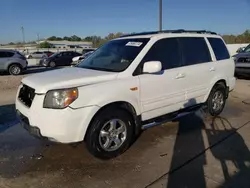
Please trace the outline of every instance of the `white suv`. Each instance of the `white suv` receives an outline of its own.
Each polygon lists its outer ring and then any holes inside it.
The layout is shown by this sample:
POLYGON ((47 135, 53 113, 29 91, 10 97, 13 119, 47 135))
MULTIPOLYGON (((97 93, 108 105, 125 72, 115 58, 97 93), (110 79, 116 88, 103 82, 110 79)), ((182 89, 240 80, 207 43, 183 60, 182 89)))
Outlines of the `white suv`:
POLYGON ((182 112, 189 111, 197 106, 206 105, 210 114, 214 116, 218 115, 222 112, 229 92, 235 87, 234 68, 234 61, 230 56, 224 42, 220 36, 213 32, 197 31, 175 30, 176 31, 152 32, 128 35, 108 42, 76 67, 63 69, 36 74, 23 79, 16 98, 16 108, 22 124, 31 134, 57 142, 70 143, 85 141, 88 149, 94 156, 104 159, 112 158, 124 152, 130 145, 133 140, 141 130, 160 123, 166 120, 170 120, 182 112))

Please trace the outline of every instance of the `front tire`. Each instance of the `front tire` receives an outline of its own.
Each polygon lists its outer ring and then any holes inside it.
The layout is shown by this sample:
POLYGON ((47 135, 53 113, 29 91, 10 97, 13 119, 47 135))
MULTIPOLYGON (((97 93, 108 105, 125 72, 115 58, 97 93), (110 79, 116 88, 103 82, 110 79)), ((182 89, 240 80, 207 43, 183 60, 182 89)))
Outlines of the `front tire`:
POLYGON ((8 70, 9 74, 12 75, 20 75, 22 73, 22 69, 20 65, 14 64, 12 66, 11 64, 8 70))
POLYGON ((208 111, 211 116, 219 116, 223 110, 225 106, 227 95, 226 86, 222 83, 218 83, 220 84, 215 85, 211 92, 207 101, 207 105, 208 111))
POLYGON ((52 61, 52 62, 49 63, 49 67, 53 68, 56 67, 56 63, 52 61))
POLYGON ((130 114, 126 111, 122 109, 112 108, 108 108, 98 114, 91 123, 86 135, 86 140, 85 138, 87 148, 90 153, 96 157, 102 159, 108 159, 116 157, 126 151, 129 147, 133 139, 133 120, 130 114))

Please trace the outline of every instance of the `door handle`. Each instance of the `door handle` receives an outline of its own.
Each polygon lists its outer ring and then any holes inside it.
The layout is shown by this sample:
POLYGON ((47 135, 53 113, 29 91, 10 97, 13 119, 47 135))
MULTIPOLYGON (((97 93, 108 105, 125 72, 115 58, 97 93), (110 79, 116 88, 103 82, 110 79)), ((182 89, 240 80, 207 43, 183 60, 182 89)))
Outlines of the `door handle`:
POLYGON ((216 69, 213 67, 212 67, 208 70, 211 72, 215 71, 216 69))
POLYGON ((177 74, 175 78, 178 79, 180 79, 185 77, 185 74, 181 73, 177 74))

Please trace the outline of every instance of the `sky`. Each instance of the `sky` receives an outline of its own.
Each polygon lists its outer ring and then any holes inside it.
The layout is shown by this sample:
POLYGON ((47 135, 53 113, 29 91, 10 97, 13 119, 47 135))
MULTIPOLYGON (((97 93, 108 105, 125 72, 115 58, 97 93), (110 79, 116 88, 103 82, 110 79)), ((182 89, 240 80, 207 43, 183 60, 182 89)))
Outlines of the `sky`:
MULTIPOLYGON (((41 39, 53 36, 69 36, 76 35, 83 37, 94 35, 105 36, 113 32, 126 32, 124 33, 147 31, 158 30, 158 19, 159 15, 158 0, 1 0, 0 5, 0 43, 4 43, 22 41, 21 25, 24 27, 25 37, 26 41, 36 40, 38 32, 41 39)), ((239 34, 250 28, 250 0, 163 0, 163 29, 202 29, 211 30, 223 34, 239 34)))

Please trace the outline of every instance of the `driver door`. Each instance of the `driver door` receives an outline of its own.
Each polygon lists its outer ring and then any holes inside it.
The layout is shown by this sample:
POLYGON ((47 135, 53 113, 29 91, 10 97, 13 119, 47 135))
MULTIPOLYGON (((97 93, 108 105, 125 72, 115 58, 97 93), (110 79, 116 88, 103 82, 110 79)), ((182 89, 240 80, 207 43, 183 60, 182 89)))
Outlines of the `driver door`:
POLYGON ((184 73, 184 67, 182 67, 182 58, 180 50, 179 43, 177 38, 169 38, 165 39, 162 39, 156 42, 151 48, 144 58, 142 62, 155 61, 160 61, 162 64, 162 72, 155 74, 143 74, 139 75, 140 87, 140 100, 142 112, 142 120, 146 120, 173 112, 183 108, 185 101, 185 91, 186 79, 184 73))

